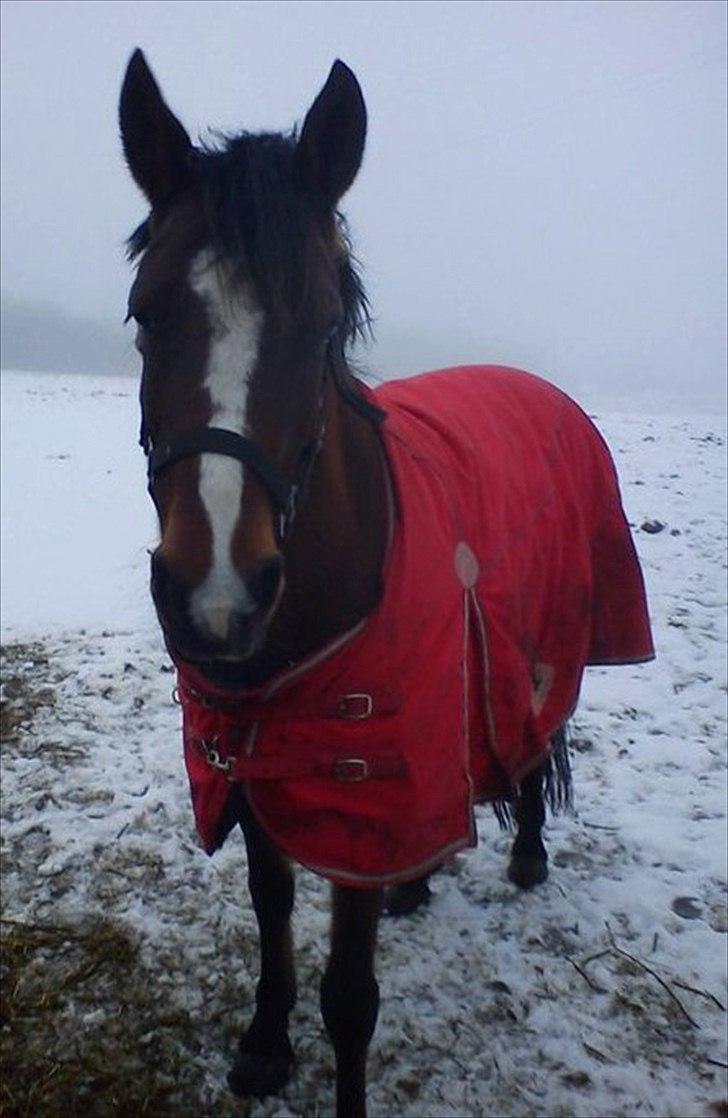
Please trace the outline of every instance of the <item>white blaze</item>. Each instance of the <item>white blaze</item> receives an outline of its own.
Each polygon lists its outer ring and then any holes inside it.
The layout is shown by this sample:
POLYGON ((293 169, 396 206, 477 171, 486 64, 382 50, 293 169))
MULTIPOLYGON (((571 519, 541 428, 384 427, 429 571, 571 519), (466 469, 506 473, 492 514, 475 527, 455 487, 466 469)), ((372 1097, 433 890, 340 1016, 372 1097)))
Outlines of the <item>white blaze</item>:
MULTIPOLYGON (((255 366, 264 315, 248 292, 224 285, 221 265, 215 263, 211 251, 205 250, 193 260, 190 272, 190 285, 205 304, 211 332, 207 365, 203 382, 210 399, 210 426, 219 427, 244 435, 246 431, 246 411, 249 380, 255 366)), ((214 454, 201 454, 198 490, 209 519, 212 538, 212 562, 207 578, 191 595, 190 610, 194 623, 225 640, 232 611, 253 612, 255 605, 233 565, 231 549, 232 538, 240 512, 244 482, 243 464, 234 459, 214 454)))

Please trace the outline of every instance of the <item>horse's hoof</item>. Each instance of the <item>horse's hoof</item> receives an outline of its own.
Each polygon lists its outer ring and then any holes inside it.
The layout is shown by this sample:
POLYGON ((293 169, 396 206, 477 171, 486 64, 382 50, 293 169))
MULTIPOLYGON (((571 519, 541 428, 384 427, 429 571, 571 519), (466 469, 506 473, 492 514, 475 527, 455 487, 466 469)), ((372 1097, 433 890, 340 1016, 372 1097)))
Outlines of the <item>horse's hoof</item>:
POLYGON ((396 917, 409 915, 429 903, 432 893, 426 880, 417 880, 392 887, 385 892, 384 912, 386 916, 396 917))
POLYGON ((254 1052, 238 1051, 233 1067, 227 1077, 228 1087, 235 1096, 251 1096, 259 1098, 278 1093, 290 1079, 293 1069, 293 1059, 291 1055, 278 1055, 272 1056, 254 1052))
POLYGON ((508 871, 508 879, 521 889, 526 890, 544 882, 548 876, 547 858, 533 857, 513 856, 509 864, 508 871))

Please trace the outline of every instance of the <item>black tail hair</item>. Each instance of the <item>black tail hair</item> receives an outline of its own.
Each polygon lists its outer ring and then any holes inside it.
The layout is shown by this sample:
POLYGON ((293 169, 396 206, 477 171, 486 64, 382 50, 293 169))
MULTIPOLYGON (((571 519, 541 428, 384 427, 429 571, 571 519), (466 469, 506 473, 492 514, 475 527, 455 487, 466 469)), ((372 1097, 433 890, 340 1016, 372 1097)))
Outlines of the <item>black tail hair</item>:
MULTIPOLYGON (((543 788, 544 799, 553 814, 569 811, 573 811, 573 786, 566 724, 557 730, 550 739, 551 751, 542 768, 544 781, 543 788)), ((492 807, 502 830, 511 830, 518 824, 515 813, 516 803, 516 794, 494 800, 492 807)))

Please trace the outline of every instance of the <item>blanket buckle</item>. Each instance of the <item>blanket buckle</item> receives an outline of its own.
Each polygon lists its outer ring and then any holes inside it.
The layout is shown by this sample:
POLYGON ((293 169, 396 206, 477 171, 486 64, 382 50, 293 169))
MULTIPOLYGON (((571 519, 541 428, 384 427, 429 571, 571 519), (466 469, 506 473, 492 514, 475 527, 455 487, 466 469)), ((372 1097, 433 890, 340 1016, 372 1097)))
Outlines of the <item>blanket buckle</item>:
POLYGON ((335 779, 346 782, 361 782, 369 778, 369 766, 366 760, 359 758, 351 757, 349 758, 340 758, 334 763, 333 772, 335 779))
POLYGON ((371 694, 354 692, 343 696, 338 705, 338 712, 340 717, 352 720, 363 720, 369 718, 373 712, 374 704, 371 694))

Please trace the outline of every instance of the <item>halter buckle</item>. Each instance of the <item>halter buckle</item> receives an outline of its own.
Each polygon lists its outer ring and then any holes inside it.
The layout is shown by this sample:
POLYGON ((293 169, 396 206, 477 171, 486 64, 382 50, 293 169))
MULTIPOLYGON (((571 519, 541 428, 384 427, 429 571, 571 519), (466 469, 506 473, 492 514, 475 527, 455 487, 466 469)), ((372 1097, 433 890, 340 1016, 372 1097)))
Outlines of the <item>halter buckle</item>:
POLYGON ((299 485, 293 484, 290 489, 285 508, 279 513, 278 522, 278 532, 281 540, 285 539, 288 531, 295 516, 299 489, 299 485))

